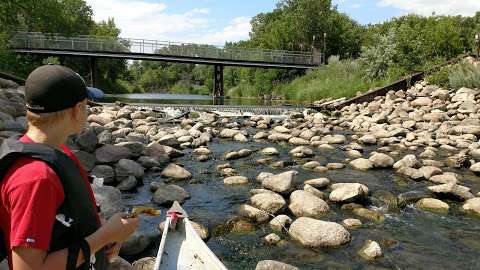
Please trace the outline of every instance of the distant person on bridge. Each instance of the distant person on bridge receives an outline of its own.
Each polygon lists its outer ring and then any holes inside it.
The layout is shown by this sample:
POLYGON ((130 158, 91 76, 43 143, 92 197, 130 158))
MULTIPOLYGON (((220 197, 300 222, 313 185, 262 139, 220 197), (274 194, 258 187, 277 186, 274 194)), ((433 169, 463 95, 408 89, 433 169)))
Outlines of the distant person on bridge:
POLYGON ((20 270, 33 269, 87 269, 106 270, 110 259, 117 256, 122 242, 133 233, 138 225, 138 218, 123 218, 119 212, 102 225, 98 214, 98 210, 87 174, 78 160, 64 144, 68 136, 80 132, 86 124, 87 114, 87 89, 84 81, 79 75, 68 68, 56 65, 46 65, 38 68, 29 75, 25 84, 25 97, 27 110, 28 130, 20 139, 8 139, 1 144, 0 152, 0 262, 7 255, 10 269, 20 270))

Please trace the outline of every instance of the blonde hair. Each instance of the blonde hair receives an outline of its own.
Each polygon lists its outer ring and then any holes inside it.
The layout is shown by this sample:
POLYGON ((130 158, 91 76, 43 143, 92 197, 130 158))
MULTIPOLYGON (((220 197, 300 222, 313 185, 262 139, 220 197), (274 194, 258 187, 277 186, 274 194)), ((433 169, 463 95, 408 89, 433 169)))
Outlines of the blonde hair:
POLYGON ((26 115, 28 123, 29 126, 42 127, 49 126, 60 121, 64 118, 66 114, 68 109, 66 109, 61 111, 48 113, 36 113, 29 111, 28 110, 26 115))

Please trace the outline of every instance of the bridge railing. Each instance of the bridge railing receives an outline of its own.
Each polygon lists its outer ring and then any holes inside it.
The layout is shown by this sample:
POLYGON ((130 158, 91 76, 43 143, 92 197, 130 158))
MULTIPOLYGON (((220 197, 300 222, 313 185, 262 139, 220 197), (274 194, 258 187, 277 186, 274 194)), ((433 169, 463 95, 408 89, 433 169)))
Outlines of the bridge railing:
POLYGON ((31 32, 18 32, 11 40, 11 47, 19 49, 40 49, 78 51, 101 52, 154 54, 172 56, 217 59, 228 60, 247 61, 307 65, 319 65, 323 63, 323 57, 320 53, 274 50, 232 48, 195 44, 141 39, 119 38, 92 36, 85 36, 67 37, 55 34, 51 34, 31 32))

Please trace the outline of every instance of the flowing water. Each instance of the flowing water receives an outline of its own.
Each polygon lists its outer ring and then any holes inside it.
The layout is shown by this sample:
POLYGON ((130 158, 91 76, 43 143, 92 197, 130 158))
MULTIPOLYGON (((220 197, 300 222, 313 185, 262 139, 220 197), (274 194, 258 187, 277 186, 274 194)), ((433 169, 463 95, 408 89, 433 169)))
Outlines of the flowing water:
MULTIPOLYGON (((426 189, 427 181, 417 182, 395 175, 392 169, 363 171, 353 170, 349 167, 339 170, 330 170, 326 173, 317 173, 301 168, 301 164, 311 160, 316 160, 323 164, 331 162, 342 162, 347 158, 341 150, 329 151, 322 151, 315 149, 315 157, 308 159, 292 159, 287 152, 294 146, 265 142, 236 143, 229 140, 214 139, 208 146, 213 152, 213 159, 206 162, 197 162, 190 150, 186 150, 186 155, 174 161, 184 165, 193 175, 192 180, 175 182, 188 191, 191 196, 183 205, 191 219, 207 226, 211 233, 213 228, 235 216, 238 205, 249 202, 249 189, 261 187, 254 179, 262 171, 276 173, 294 169, 299 172, 296 183, 299 187, 304 180, 322 177, 328 177, 333 183, 346 182, 356 182, 366 184, 369 188, 373 203, 368 206, 386 215, 385 222, 376 223, 356 216, 350 211, 343 210, 337 205, 329 203, 331 211, 321 219, 340 223, 347 218, 360 218, 364 225, 356 229, 348 229, 352 237, 352 242, 337 248, 325 248, 314 250, 302 247, 285 234, 280 236, 286 240, 275 246, 270 246, 263 243, 262 238, 272 232, 267 225, 256 225, 256 231, 248 233, 225 233, 213 235, 206 243, 229 269, 254 269, 258 261, 266 259, 273 259, 294 265, 302 269, 480 269, 480 218, 465 214, 459 210, 461 203, 445 200, 451 207, 448 214, 433 213, 417 209, 411 205, 401 209, 390 207, 381 202, 383 198, 409 191, 426 189), (224 153, 245 148, 253 150, 268 146, 274 146, 282 153, 273 160, 292 160, 297 164, 280 170, 264 165, 258 165, 255 160, 266 157, 257 152, 248 157, 230 162, 240 175, 246 176, 251 180, 250 184, 239 186, 224 186, 222 177, 215 172, 216 165, 226 163, 221 158, 224 153), (366 240, 374 240, 382 246, 384 256, 372 262, 366 262, 357 253, 366 240)), ((124 194, 124 200, 128 205, 149 204, 152 195, 147 186, 153 180, 162 181, 158 175, 150 174, 145 180, 145 185, 138 188, 138 193, 124 194)), ((480 191, 480 178, 473 175, 467 170, 458 171, 464 175, 463 184, 471 188, 474 193, 480 191)), ((164 219, 164 215, 155 218, 142 218, 142 228, 148 233, 158 235, 156 228, 157 224, 164 219)), ((158 241, 142 256, 156 256, 158 241)), ((367 156, 375 148, 367 148, 363 156, 367 156)), ((166 209, 161 207, 163 215, 166 209)))
MULTIPOLYGON (((143 103, 166 104, 181 104, 204 105, 213 105, 213 97, 208 95, 175 94, 163 93, 145 93, 143 94, 126 94, 110 95, 108 94, 102 99, 98 101, 102 102, 113 102, 118 101, 126 103, 143 103)), ((296 105, 301 103, 297 101, 264 100, 255 98, 251 99, 228 98, 223 100, 223 105, 244 105, 267 106, 275 106, 287 104, 292 104, 296 105)))

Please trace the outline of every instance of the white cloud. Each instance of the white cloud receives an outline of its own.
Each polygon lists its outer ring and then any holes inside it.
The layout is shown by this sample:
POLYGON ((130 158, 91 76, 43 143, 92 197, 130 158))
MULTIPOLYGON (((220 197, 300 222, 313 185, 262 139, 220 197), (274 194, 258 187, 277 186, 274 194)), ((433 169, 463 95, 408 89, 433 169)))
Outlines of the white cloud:
POLYGON ((440 15, 456 15, 471 16, 475 14, 475 12, 480 10, 480 0, 382 0, 378 2, 378 6, 387 7, 392 7, 404 10, 408 12, 413 12, 424 15, 430 15, 434 12, 440 15))
POLYGON ((208 32, 202 35, 194 35, 189 37, 187 41, 191 42, 203 44, 222 45, 227 41, 235 41, 244 40, 249 38, 249 34, 251 30, 250 17, 237 17, 232 20, 229 24, 220 31, 214 31, 208 32))
POLYGON ((87 0, 87 2, 92 8, 94 12, 94 19, 97 21, 104 20, 113 17, 118 27, 122 30, 121 37, 161 40, 176 39, 180 38, 182 33, 197 31, 208 26, 208 18, 204 16, 210 12, 207 8, 194 9, 182 14, 171 14, 166 12, 168 6, 163 3, 153 3, 142 0, 87 0))

